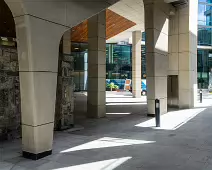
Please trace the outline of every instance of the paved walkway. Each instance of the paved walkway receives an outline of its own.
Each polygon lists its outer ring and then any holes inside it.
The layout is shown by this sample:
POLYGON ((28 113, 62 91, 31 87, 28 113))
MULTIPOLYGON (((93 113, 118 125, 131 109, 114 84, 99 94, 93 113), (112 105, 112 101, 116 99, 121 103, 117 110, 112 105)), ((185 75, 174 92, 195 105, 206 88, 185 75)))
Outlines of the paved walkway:
POLYGON ((0 149, 0 170, 212 170, 212 107, 201 107, 180 111, 174 111, 162 116, 162 127, 157 129, 154 126, 154 119, 145 117, 146 108, 145 101, 133 101, 129 102, 127 98, 130 100, 130 96, 119 96, 115 97, 112 95, 107 98, 107 118, 99 120, 91 120, 83 121, 84 130, 73 132, 56 132, 55 135, 53 150, 53 155, 49 156, 37 161, 28 160, 21 157, 21 142, 18 140, 1 144, 0 149), (119 103, 125 103, 125 105, 119 105, 119 103))

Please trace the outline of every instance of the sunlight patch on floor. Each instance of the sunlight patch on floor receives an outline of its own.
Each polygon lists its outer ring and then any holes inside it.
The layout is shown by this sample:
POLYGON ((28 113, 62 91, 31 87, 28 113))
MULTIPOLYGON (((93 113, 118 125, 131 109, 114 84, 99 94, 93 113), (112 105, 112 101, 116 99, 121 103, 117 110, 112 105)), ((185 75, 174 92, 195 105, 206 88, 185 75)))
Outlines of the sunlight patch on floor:
POLYGON ((110 106, 116 106, 129 105, 147 105, 147 103, 108 103, 105 105, 110 106))
POLYGON ((106 97, 113 98, 133 98, 133 96, 128 94, 127 95, 125 94, 117 94, 115 91, 114 94, 108 94, 106 91, 106 97))
POLYGON ((132 158, 133 157, 122 157, 124 158, 120 158, 107 160, 95 162, 84 164, 72 166, 62 168, 54 169, 55 170, 113 170, 125 162, 132 158))
MULTIPOLYGON (((177 129, 186 123, 197 115, 205 110, 207 108, 199 108, 197 109, 189 109, 176 111, 168 112, 168 113, 161 116, 161 127, 156 129, 172 130, 176 130, 177 129)), ((155 118, 149 120, 136 125, 134 126, 141 127, 146 127, 155 128, 156 130, 155 123, 155 118)))
POLYGON ((105 148, 109 147, 126 146, 132 145, 145 144, 154 143, 154 141, 137 140, 128 139, 116 138, 106 137, 104 137, 97 140, 92 141, 85 144, 80 145, 63 151, 61 151, 61 153, 65 153, 70 152, 84 150, 92 149, 105 148))
POLYGON ((198 101, 195 105, 196 108, 201 107, 208 107, 212 106, 212 99, 203 99, 203 102, 201 103, 198 101))
POLYGON ((133 113, 131 113, 106 113, 106 115, 129 115, 133 113))
POLYGON ((118 102, 123 103, 140 103, 148 101, 146 99, 146 97, 136 98, 118 98, 117 95, 115 99, 115 97, 113 98, 106 98, 106 102, 109 103, 120 103, 118 102))

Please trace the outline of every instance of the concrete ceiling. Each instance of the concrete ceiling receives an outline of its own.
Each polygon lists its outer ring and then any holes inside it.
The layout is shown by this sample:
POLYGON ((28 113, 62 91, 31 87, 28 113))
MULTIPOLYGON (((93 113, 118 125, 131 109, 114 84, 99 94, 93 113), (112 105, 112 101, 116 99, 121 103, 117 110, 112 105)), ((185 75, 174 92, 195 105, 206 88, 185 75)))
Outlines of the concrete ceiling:
POLYGON ((109 8, 109 9, 122 16, 130 20, 137 24, 136 25, 125 31, 107 40, 108 43, 114 43, 122 41, 128 41, 132 36, 132 32, 134 31, 141 30, 143 33, 144 29, 144 7, 143 0, 121 0, 109 8))
MULTIPOLYGON (((131 42, 132 32, 135 31, 141 30, 143 33, 145 29, 144 20, 144 7, 143 0, 120 0, 120 1, 110 7, 109 8, 109 9, 122 16, 136 23, 136 26, 132 27, 129 29, 107 40, 108 43, 116 43, 122 41, 126 41, 131 42)), ((163 0, 167 3, 172 3, 181 0, 163 0)))
POLYGON ((180 0, 163 0, 167 3, 170 3, 175 2, 180 0))

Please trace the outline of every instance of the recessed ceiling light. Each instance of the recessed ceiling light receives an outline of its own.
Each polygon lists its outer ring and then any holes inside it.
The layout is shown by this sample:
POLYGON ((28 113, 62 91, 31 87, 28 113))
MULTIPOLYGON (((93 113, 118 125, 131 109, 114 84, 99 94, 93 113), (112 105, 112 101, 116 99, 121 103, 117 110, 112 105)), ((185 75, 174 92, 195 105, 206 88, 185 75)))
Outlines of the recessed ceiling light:
POLYGON ((9 40, 5 37, 1 37, 1 38, 3 41, 7 41, 9 40))

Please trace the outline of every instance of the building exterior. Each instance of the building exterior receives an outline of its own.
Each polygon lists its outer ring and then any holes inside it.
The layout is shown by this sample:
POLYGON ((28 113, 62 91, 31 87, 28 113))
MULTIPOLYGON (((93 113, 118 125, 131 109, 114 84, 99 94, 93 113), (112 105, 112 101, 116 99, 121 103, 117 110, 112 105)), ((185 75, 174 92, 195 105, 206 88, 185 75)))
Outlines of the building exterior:
MULTIPOLYGON (((107 83, 113 82, 114 83, 119 86, 119 89, 124 89, 124 84, 126 79, 132 79, 132 44, 121 44, 115 43, 113 44, 110 43, 106 44, 106 75, 107 83)), ((80 43, 72 42, 72 51, 71 55, 73 55, 75 60, 74 68, 75 74, 74 78, 75 86, 75 91, 86 91, 87 89, 87 57, 88 44, 86 43, 80 43)), ((146 64, 145 49, 145 45, 142 45, 141 51, 142 59, 141 57, 142 69, 142 79, 145 80, 146 78, 146 64)))
POLYGON ((209 89, 211 92, 212 80, 212 32, 212 1, 210 0, 199 0, 198 23, 198 55, 197 59, 198 59, 197 65, 198 75, 198 88, 209 89))
MULTIPOLYGON (((199 0, 198 23, 198 53, 197 62, 198 78, 198 89, 207 89, 212 90, 212 0, 199 0)), ((117 42, 113 44, 108 43, 106 46, 106 79, 110 80, 108 82, 113 82, 118 85, 120 89, 124 88, 125 79, 132 79, 132 44, 122 44, 117 42)), ((87 75, 86 68, 84 62, 84 55, 87 55, 87 50, 88 48, 87 43, 76 43, 72 42, 72 54, 75 58, 75 91, 86 91, 86 80, 85 75, 87 75)), ((142 49, 141 53, 142 59, 142 79, 146 79, 146 64, 145 45, 142 45, 142 49)), ((145 41, 145 34, 142 34, 142 41, 145 41)))
MULTIPOLYGON (((20 114, 18 122, 14 121, 14 129, 21 129, 22 135, 22 149, 24 157, 37 160, 52 153, 53 138, 55 125, 60 130, 68 127, 73 123, 74 99, 74 77, 77 90, 87 90, 87 108, 86 117, 91 118, 101 118, 106 116, 106 79, 119 80, 132 78, 132 96, 138 99, 141 95, 141 79, 146 77, 147 85, 147 116, 155 116, 155 100, 159 98, 161 115, 167 113, 168 104, 174 104, 181 108, 193 108, 197 99, 197 30, 198 0, 133 0, 69 1, 62 2, 51 0, 47 1, 43 0, 20 1, 14 2, 6 0, 0 2, 9 13, 11 24, 7 25, 6 14, 1 20, 2 36, 4 37, 16 35, 17 43, 17 49, 11 50, 5 49, 1 50, 1 72, 9 72, 14 75, 1 75, 1 82, 5 83, 2 88, 3 92, 11 91, 11 95, 4 93, 3 101, 8 97, 7 103, 1 103, 0 119, 15 118, 16 112, 20 114), (108 42, 109 39, 117 40, 116 35, 120 34, 123 39, 125 30, 132 38, 132 45, 108 42), (84 23, 79 30, 80 34, 79 39, 87 40, 87 44, 83 41, 74 41, 71 37, 75 36, 73 29, 80 23, 84 23), (10 81, 6 81, 7 77, 15 82, 16 86, 7 87, 7 82, 11 85, 10 81), (145 47, 141 45, 142 36, 141 32, 145 32, 145 47), (10 111, 6 112, 6 105, 10 111), (13 30, 9 29, 13 24, 13 30), (16 126, 21 122, 20 126, 16 126)), ((207 21, 200 33, 204 35, 210 27, 210 9, 207 4, 203 14, 207 21)), ((203 56, 200 60, 200 75, 202 85, 205 78, 205 71, 208 75, 208 82, 210 77, 207 69, 203 69, 205 62, 203 56)), ((209 52, 204 55, 209 64, 209 52)), ((203 43, 210 44, 210 37, 207 42, 203 38, 203 43)), ((206 67, 210 69, 208 63, 206 67)))

